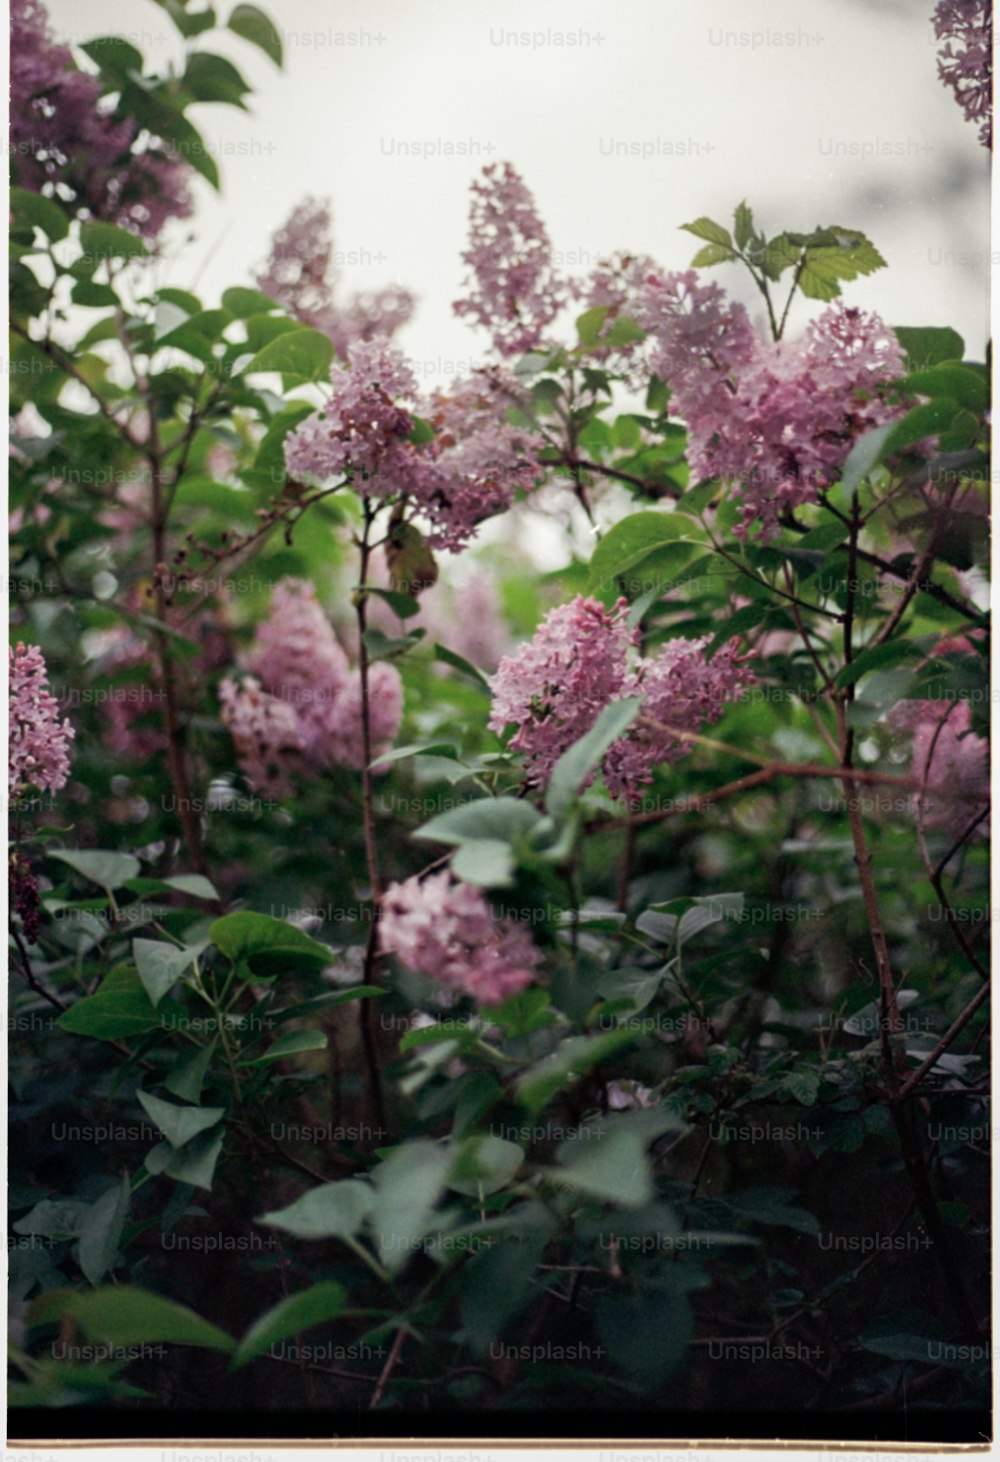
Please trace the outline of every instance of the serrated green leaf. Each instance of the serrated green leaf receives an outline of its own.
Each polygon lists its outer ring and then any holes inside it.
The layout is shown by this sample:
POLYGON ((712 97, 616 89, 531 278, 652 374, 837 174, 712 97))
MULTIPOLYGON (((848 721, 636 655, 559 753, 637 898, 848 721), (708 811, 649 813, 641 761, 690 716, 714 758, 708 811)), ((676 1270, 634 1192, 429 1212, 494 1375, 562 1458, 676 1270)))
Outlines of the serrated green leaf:
POLYGON ((738 257, 736 251, 731 247, 721 244, 712 243, 706 245, 698 251, 691 261, 691 267, 698 268, 712 267, 718 264, 735 261, 738 257))
POLYGON ((723 246, 731 250, 733 249, 733 239, 728 229, 703 215, 693 222, 681 225, 682 229, 710 243, 723 246))
POLYGON ((745 249, 753 234, 753 216, 752 211, 745 201, 736 206, 734 217, 734 235, 736 243, 740 249, 745 249))

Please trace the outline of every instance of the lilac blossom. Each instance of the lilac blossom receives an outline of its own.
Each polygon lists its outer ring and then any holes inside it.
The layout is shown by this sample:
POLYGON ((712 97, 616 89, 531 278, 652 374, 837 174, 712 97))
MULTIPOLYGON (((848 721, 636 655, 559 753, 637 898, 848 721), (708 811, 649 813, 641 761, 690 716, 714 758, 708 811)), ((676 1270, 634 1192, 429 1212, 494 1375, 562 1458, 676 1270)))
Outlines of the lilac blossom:
POLYGON ((786 512, 817 499, 818 493, 835 483, 853 442, 861 434, 892 419, 903 408, 885 397, 885 388, 903 373, 902 352, 893 334, 876 315, 834 303, 810 324, 801 343, 758 341, 743 306, 730 303, 716 284, 701 285, 694 271, 662 277, 650 276, 639 309, 640 324, 655 337, 653 368, 669 384, 677 411, 688 426, 691 471, 699 478, 717 477, 733 487, 741 500, 743 521, 736 531, 744 535, 756 519, 765 538, 773 536, 786 512))
POLYGON ((992 144, 992 0, 939 0, 933 16, 935 35, 943 43, 939 51, 938 70, 940 81, 951 89, 967 120, 979 124, 979 141, 989 150, 992 144))
POLYGON ((466 297, 454 303, 454 312, 489 330, 496 350, 505 357, 535 350, 568 297, 567 287, 553 271, 550 243, 531 194, 511 163, 484 166, 482 178, 472 184, 469 247, 461 257, 470 270, 466 297))
POLYGON ((298 319, 329 336, 339 357, 346 360, 353 345, 389 339, 412 318, 415 302, 411 293, 400 285, 389 285, 373 291, 355 293, 342 306, 336 299, 337 276, 331 229, 330 203, 307 196, 273 237, 270 257, 257 279, 258 287, 298 319))
POLYGON ((634 799, 657 765, 678 760, 692 748, 686 737, 719 718, 724 708, 752 678, 734 639, 709 660, 705 652, 708 640, 674 640, 653 657, 629 660, 639 632, 627 628, 627 602, 622 598, 610 612, 595 600, 580 597, 548 614, 533 639, 502 660, 492 683, 493 701, 489 725, 498 732, 511 723, 517 728, 508 746, 524 754, 527 785, 544 789, 557 759, 592 727, 601 711, 612 701, 637 696, 644 704, 634 725, 610 747, 603 760, 604 781, 613 798, 634 799))
POLYGON ((55 793, 65 785, 69 775, 69 751, 75 732, 68 719, 60 720, 58 703, 49 688, 47 666, 39 647, 19 643, 9 649, 9 719, 8 786, 11 797, 23 796, 32 787, 41 792, 55 793))
POLYGON ((139 128, 131 117, 117 117, 102 102, 99 81, 75 66, 70 48, 52 41, 46 10, 39 0, 13 0, 10 19, 11 55, 10 151, 17 186, 65 199, 92 218, 109 221, 154 240, 169 217, 187 217, 192 209, 187 183, 191 170, 167 150, 149 145, 140 151, 133 150, 139 128))
POLYGON ((533 981, 540 957, 527 931, 495 918, 485 897, 477 887, 455 880, 448 870, 420 879, 416 877, 391 885, 382 900, 378 929, 382 951, 394 954, 403 965, 438 982, 446 992, 467 994, 486 1007, 498 1004, 533 981))

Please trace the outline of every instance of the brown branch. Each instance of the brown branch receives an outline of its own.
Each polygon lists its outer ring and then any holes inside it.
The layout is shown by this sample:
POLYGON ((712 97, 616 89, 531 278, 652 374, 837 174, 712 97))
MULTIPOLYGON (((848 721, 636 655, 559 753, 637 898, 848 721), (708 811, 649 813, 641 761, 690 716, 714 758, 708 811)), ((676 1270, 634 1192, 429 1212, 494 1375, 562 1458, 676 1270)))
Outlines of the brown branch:
POLYGON ((990 983, 988 979, 941 1038, 923 1062, 907 1079, 897 1091, 894 1100, 899 1101, 906 1097, 909 1093, 933 1067, 941 1055, 946 1051, 990 995, 990 983))
MULTIPOLYGON (((364 526, 360 546, 359 590, 354 594, 359 637, 359 668, 361 695, 362 755, 362 812, 364 841, 370 889, 372 915, 364 956, 363 983, 372 983, 374 979, 378 945, 378 921, 383 890, 376 837, 374 813, 374 793, 371 769, 372 750, 369 679, 370 659, 366 641, 368 576, 371 553, 371 529, 375 514, 368 500, 363 498, 364 526)), ((380 1127, 385 1128, 385 1107, 374 1028, 375 1012, 373 997, 363 997, 359 1004, 359 1021, 375 1114, 380 1127)))
POLYGON ((367 1409, 372 1410, 376 1409, 385 1391, 392 1373, 398 1361, 406 1333, 405 1327, 401 1326, 397 1331, 389 1355, 377 1382, 367 1409))

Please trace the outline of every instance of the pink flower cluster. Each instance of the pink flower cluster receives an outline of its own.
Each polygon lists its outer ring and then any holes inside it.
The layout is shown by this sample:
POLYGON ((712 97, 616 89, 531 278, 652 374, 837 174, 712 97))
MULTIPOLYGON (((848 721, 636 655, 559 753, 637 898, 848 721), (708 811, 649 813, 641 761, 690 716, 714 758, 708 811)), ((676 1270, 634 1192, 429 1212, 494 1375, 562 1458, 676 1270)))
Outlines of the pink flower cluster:
POLYGON ((676 762, 692 750, 692 743, 676 732, 696 734, 704 727, 718 721, 726 707, 753 678, 745 666, 747 656, 740 654, 736 638, 718 649, 710 661, 704 655, 711 638, 669 641, 655 658, 639 659, 628 680, 625 695, 644 697, 642 712, 627 734, 612 745, 604 760, 604 780, 612 797, 633 800, 641 786, 650 784, 654 767, 665 762, 676 762))
POLYGON ((968 121, 979 123, 979 140, 988 150, 992 144, 992 0, 939 0, 933 16, 935 35, 944 43, 939 51, 938 70, 941 81, 952 90, 968 121))
MULTIPOLYGON (((338 764, 361 770, 365 764, 360 671, 351 666, 318 602, 312 585, 289 577, 273 589, 270 618, 258 626, 247 663, 250 674, 240 680, 224 678, 219 691, 222 717, 234 740, 241 769, 255 790, 279 796, 289 795, 292 775, 304 776, 338 764)), ((402 685, 396 668, 380 660, 368 668, 371 759, 386 753, 398 733, 403 711, 402 685)))
POLYGON ((332 394, 322 412, 306 419, 286 438, 285 455, 289 473, 295 478, 310 477, 321 480, 351 474, 363 479, 357 490, 378 495, 392 495, 400 478, 406 475, 411 454, 404 444, 414 425, 408 411, 396 403, 396 396, 412 402, 418 394, 414 378, 400 353, 382 344, 357 343, 349 349, 349 368, 333 367, 332 394))
POLYGON ((11 796, 23 796, 31 786, 41 792, 56 792, 65 785, 69 775, 69 746, 76 733, 68 720, 60 721, 58 703, 49 690, 47 669, 41 649, 19 643, 9 649, 9 792, 11 796))
POLYGON ((373 292, 355 293, 344 306, 335 301, 337 278, 333 263, 330 204, 307 196, 273 237, 270 257, 257 279, 258 287, 298 319, 329 336, 339 357, 347 358, 351 345, 389 339, 412 318, 415 301, 410 292, 395 284, 373 292))
POLYGON ((665 761, 677 761, 691 746, 677 731, 691 734, 720 717, 724 707, 752 679, 734 639, 709 661, 704 654, 708 639, 669 642, 656 657, 629 659, 639 635, 627 625, 628 605, 623 598, 610 612, 592 598, 579 597, 547 614, 535 637, 502 661, 494 678, 490 727, 498 732, 511 723, 517 728, 509 747, 524 753, 528 786, 545 788, 558 757, 591 728, 604 707, 616 700, 637 696, 645 700, 635 724, 607 750, 603 764, 604 780, 612 797, 630 799, 651 780, 654 767, 665 761))
POLYGON ((510 356, 532 351, 540 345, 545 331, 567 299, 567 288, 553 271, 549 239, 530 192, 511 163, 484 166, 482 179, 472 183, 469 248, 461 256, 469 268, 468 295, 452 305, 456 314, 490 330, 495 348, 501 355, 510 356))
MULTIPOLYGON (((989 743, 971 730, 971 709, 968 699, 903 701, 894 709, 889 723, 896 733, 912 733, 912 773, 930 788, 943 789, 944 796, 930 790, 914 792, 912 799, 913 810, 926 828, 943 832, 953 838, 959 837, 978 814, 988 807, 990 800, 990 772, 989 743)), ((975 836, 988 836, 989 822, 985 817, 975 830, 975 836)))
POLYGON ((808 326, 804 339, 796 344, 763 342, 756 337, 744 307, 730 302, 716 283, 701 284, 694 270, 648 278, 639 304, 639 323, 656 339, 652 367, 671 388, 677 412, 687 423, 690 439, 688 456, 693 472, 700 478, 718 477, 735 488, 742 502, 744 536, 755 519, 764 538, 774 535, 785 512, 816 499, 817 493, 836 481, 853 441, 862 433, 893 418, 901 408, 885 399, 884 388, 903 373, 902 353, 893 332, 875 315, 834 303, 808 326))
MULTIPOLYGON (((990 801, 989 743, 971 730, 971 708, 967 699, 955 703, 925 702, 923 715, 913 734, 913 773, 927 783, 946 787, 953 795, 941 799, 925 793, 916 794, 925 825, 957 838, 978 814, 984 812, 990 801)), ((977 836, 988 836, 989 824, 985 818, 976 829, 977 836)))
POLYGON ((527 932, 507 922, 496 920, 481 890, 454 879, 448 870, 421 879, 416 877, 391 885, 383 897, 378 927, 381 950, 395 955, 403 965, 438 982, 446 991, 469 995, 484 1006, 497 1005, 532 982, 540 957, 527 932))
POLYGON ((187 217, 192 209, 187 183, 191 170, 170 152, 149 147, 134 151, 138 127, 130 117, 117 117, 101 104, 100 84, 93 76, 76 69, 69 47, 55 44, 50 34, 47 14, 41 0, 11 0, 11 58, 10 149, 14 182, 23 188, 64 198, 71 193, 74 207, 97 219, 110 221, 154 240, 169 217, 187 217))
POLYGON ((628 651, 637 641, 638 633, 627 626, 627 603, 623 598, 611 612, 592 598, 579 597, 550 611, 532 639, 502 659, 492 683, 493 701, 488 725, 499 733, 510 723, 518 727, 509 747, 524 754, 528 786, 545 787, 555 762, 569 746, 589 730, 606 704, 624 697, 629 676, 628 651))
POLYGON ((432 526, 432 542, 456 552, 465 546, 481 522, 511 508, 516 491, 530 491, 544 471, 537 457, 544 444, 534 431, 511 423, 507 418, 508 407, 523 402, 523 388, 507 374, 496 369, 477 373, 457 384, 450 393, 437 393, 428 407, 437 434, 429 449, 433 462, 433 476, 427 480, 422 499, 424 511, 432 526))
POLYGON ((460 384, 450 395, 438 395, 427 405, 437 429, 433 441, 418 446, 409 440, 414 423, 409 407, 417 401, 417 385, 401 354, 377 342, 350 346, 349 369, 334 368, 331 398, 322 412, 305 420, 285 440, 285 459, 290 476, 324 481, 337 476, 349 477, 356 490, 383 499, 407 499, 429 526, 430 545, 457 552, 466 546, 481 521, 511 507, 516 489, 530 489, 542 470, 536 457, 540 444, 534 434, 506 421, 506 406, 517 388, 493 372, 460 384))

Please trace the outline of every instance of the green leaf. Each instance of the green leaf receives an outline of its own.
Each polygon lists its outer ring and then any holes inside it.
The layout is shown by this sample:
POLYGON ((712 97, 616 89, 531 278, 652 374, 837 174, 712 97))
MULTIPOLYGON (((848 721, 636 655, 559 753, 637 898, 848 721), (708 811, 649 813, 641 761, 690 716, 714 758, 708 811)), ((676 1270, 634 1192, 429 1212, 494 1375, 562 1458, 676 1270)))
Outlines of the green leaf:
POLYGON ((119 298, 114 289, 105 284, 95 282, 88 279, 81 279, 74 284, 72 292, 72 299, 74 304, 87 308, 104 308, 108 306, 116 306, 120 304, 119 298))
POLYGON ((187 64, 181 82, 183 88, 195 101, 226 103, 245 110, 243 98, 252 90, 237 68, 224 57, 205 51, 196 51, 188 55, 187 64))
POLYGON ((285 1298, 258 1319, 239 1343, 231 1364, 233 1369, 238 1369, 287 1339, 333 1319, 343 1312, 345 1300, 345 1292, 342 1286, 332 1281, 323 1281, 298 1294, 285 1298))
POLYGON ((246 319, 278 310, 282 307, 267 296, 257 290, 240 286, 234 286, 223 291, 221 302, 223 307, 235 319, 246 319))
POLYGON ((389 605, 399 619, 406 619, 420 612, 421 607, 418 601, 411 596, 400 592, 396 590, 377 588, 373 586, 355 586, 355 593, 363 592, 369 595, 373 594, 380 598, 389 605))
POLYGON ((861 650, 851 663, 842 667, 835 678, 834 685, 840 688, 854 683, 863 675, 873 670, 885 668, 919 656, 920 652, 916 646, 906 641, 898 640, 891 641, 866 650, 861 650))
POLYGON ((560 756, 552 770, 545 797, 545 811, 556 820, 564 818, 572 806, 585 780, 599 764, 609 747, 622 736, 638 714, 643 700, 636 697, 613 702, 603 709, 592 727, 560 756))
POLYGON ((138 1036, 161 1023, 137 972, 124 965, 111 970, 93 995, 76 1002, 56 1020, 56 1024, 65 1031, 98 1039, 113 1040, 138 1036))
POLYGON ((458 753, 455 747, 449 743, 437 742, 425 742, 396 748, 375 759, 371 764, 373 768, 384 765, 388 765, 420 755, 429 755, 440 756, 453 760, 458 760, 458 753))
POLYGON ((12 1225, 15 1233, 60 1240, 80 1235, 91 1206, 75 1199, 44 1199, 34 1206, 31 1211, 12 1225))
POLYGON ((883 458, 927 437, 935 436, 949 428, 954 420, 958 410, 957 402, 939 398, 913 408, 904 416, 891 424, 891 429, 887 434, 882 451, 883 458))
POLYGON ((561 1144, 556 1155, 559 1166, 542 1170, 550 1181, 604 1201, 632 1208, 640 1207, 654 1199, 654 1187, 644 1139, 638 1131, 603 1124, 599 1129, 584 1129, 579 1137, 561 1144))
POLYGON ((601 588, 613 582, 616 577, 636 565, 661 546, 681 539, 692 532, 692 524, 686 516, 654 511, 643 511, 628 516, 614 525, 599 543, 591 560, 589 575, 591 588, 601 588))
POLYGON ((386 635, 374 626, 365 631, 364 640, 372 660, 387 659, 403 655, 416 646, 426 636, 426 630, 421 627, 403 636, 394 638, 386 635))
MULTIPOLYGON (((681 913, 676 933, 677 948, 681 950, 689 940, 707 928, 728 918, 738 918, 743 910, 745 895, 741 892, 721 893, 685 900, 691 905, 681 913)), ((671 904, 659 904, 651 907, 658 913, 672 912, 671 904)))
POLYGON ((607 317, 609 306, 598 306, 587 310, 578 317, 576 321, 577 334, 581 345, 591 348, 598 344, 603 326, 607 317))
POLYGON ((312 1190, 284 1209, 265 1214, 256 1222, 281 1229, 303 1239, 351 1238, 358 1232, 373 1206, 375 1194, 368 1183, 352 1179, 346 1181, 327 1184, 312 1190))
POLYGON ((179 1059, 161 1083, 164 1088, 183 1100, 196 1104, 200 1101, 205 1080, 215 1049, 214 1039, 210 1044, 179 1059))
POLYGON ((41 230, 49 240, 55 242, 65 238, 69 230, 69 221, 63 210, 51 199, 41 194, 25 189, 15 187, 10 189, 9 200, 16 227, 22 219, 41 230))
POLYGON ((246 962, 259 974, 280 973, 290 968, 317 971, 334 963, 334 953, 329 947, 314 940, 295 926, 263 914, 248 912, 239 912, 218 918, 209 928, 208 937, 222 954, 237 964, 246 962))
POLYGON ((783 1078, 782 1085, 792 1098, 804 1106, 811 1107, 816 1103, 821 1082, 821 1073, 817 1066, 802 1066, 789 1073, 783 1078))
POLYGON ((104 260, 112 258, 148 257, 149 250, 138 235, 127 229, 101 222, 86 222, 81 225, 80 240, 84 255, 90 259, 104 260))
POLYGON ((273 1012, 270 1018, 276 1023, 283 1022, 301 1015, 307 1015, 319 1010, 361 999, 383 997, 387 992, 379 987, 371 985, 359 985, 345 989, 333 991, 308 999, 290 1007, 273 1012))
POLYGON ((143 57, 141 52, 124 38, 116 36, 102 36, 81 45, 80 49, 92 59, 106 76, 120 83, 129 79, 129 72, 141 77, 143 69, 143 57))
POLYGON ((555 1095, 598 1063, 615 1054, 635 1040, 634 1034, 627 1030, 615 1030, 595 1036, 575 1036, 563 1041, 554 1051, 522 1073, 517 1082, 517 1097, 529 1110, 537 1111, 555 1095))
POLYGON ((28 1322, 31 1326, 54 1323, 68 1314, 89 1339, 123 1347, 149 1343, 178 1343, 225 1351, 233 1350, 235 1343, 231 1337, 189 1309, 152 1293, 128 1285, 82 1293, 66 1290, 48 1291, 29 1309, 28 1322))
POLYGON ((907 365, 911 371, 923 369, 948 361, 961 361, 965 354, 965 342, 959 333, 949 327, 893 327, 894 332, 907 357, 907 365))
POLYGON ((398 1148, 373 1172, 374 1200, 371 1217, 379 1258, 391 1274, 399 1272, 414 1255, 421 1240, 433 1225, 434 1208, 444 1188, 452 1156, 445 1147, 427 1139, 417 1139, 398 1148))
POLYGON ((195 898, 209 900, 218 900, 219 896, 217 891, 209 879, 201 874, 186 874, 173 876, 161 881, 164 887, 187 894, 195 898))
POLYGON ((407 440, 414 445, 427 445, 435 439, 435 429, 432 422, 418 416, 412 416, 412 427, 407 440))
POLYGON ((732 250, 733 246, 733 239, 728 229, 703 215, 691 223, 680 225, 683 230, 693 234, 697 237, 714 244, 724 246, 732 250))
POLYGON ((990 394, 988 380, 978 372, 959 364, 946 363, 917 371, 904 378, 900 386, 909 394, 921 394, 932 398, 939 397, 952 398, 965 408, 980 416, 990 408, 990 394))
POLYGON ((785 271, 798 263, 801 255, 801 248, 793 243, 787 234, 781 234, 768 242, 762 251, 754 256, 754 260, 766 278, 776 283, 785 271))
POLYGON ((280 68, 283 60, 283 52, 281 36, 268 16, 256 6, 249 4, 240 4, 235 7, 228 21, 228 28, 236 34, 258 47, 280 68))
POLYGON ((435 660, 447 664, 463 673, 483 688, 490 692, 490 684, 482 672, 457 653, 439 644, 435 644, 433 653, 435 660))
POLYGON ((89 1283, 96 1286, 113 1265, 121 1239, 130 1202, 131 1188, 128 1177, 124 1176, 116 1186, 111 1188, 92 1205, 80 1228, 79 1257, 80 1266, 89 1283))
POLYGON ((215 1169, 223 1148, 225 1129, 221 1125, 197 1136, 178 1150, 172 1153, 163 1171, 179 1183, 211 1190, 215 1169))
POLYGON ((186 6, 189 0, 155 0, 158 4, 168 12, 181 34, 186 40, 216 26, 216 16, 214 8, 187 13, 186 6))
POLYGON ((734 249, 723 244, 711 243, 706 245, 696 253, 691 262, 691 267, 698 268, 712 267, 721 263, 732 262, 736 260, 738 256, 734 249))
POLYGON ((631 318, 624 316, 619 316, 611 325, 602 338, 600 343, 602 347, 610 347, 619 348, 645 339, 645 331, 631 318))
POLYGON ((841 474, 842 483, 847 492, 854 493, 861 481, 871 473, 881 462, 886 454, 886 443, 895 428, 896 422, 888 422, 865 433, 854 442, 847 456, 841 474))
POLYGON ((753 213, 745 201, 736 206, 734 217, 734 235, 736 243, 741 250, 745 249, 753 234, 753 213))
POLYGON ((846 242, 842 244, 807 246, 806 261, 799 275, 799 287, 807 297, 827 301, 840 295, 839 281, 848 281, 886 267, 886 261, 864 235, 841 230, 846 242))
POLYGON ((513 884, 515 864, 513 852, 508 842, 490 839, 477 839, 462 843, 457 849, 452 859, 451 868, 456 877, 476 886, 484 888, 494 888, 507 887, 513 884))
POLYGON ((200 313, 203 307, 197 296, 190 292, 174 287, 164 286, 157 291, 154 298, 159 301, 175 305, 189 316, 200 313))
POLYGON ((449 1189, 473 1198, 489 1195, 507 1186, 518 1172, 525 1158, 524 1149, 511 1141, 492 1135, 475 1134, 467 1138, 455 1153, 447 1185, 449 1189))
POLYGON ((130 855, 103 851, 59 850, 49 852, 48 856, 65 863, 90 881, 104 888, 109 894, 128 880, 137 876, 141 870, 139 860, 130 855))
POLYGON ((327 1049, 327 1037, 322 1031, 295 1031, 286 1034, 276 1039, 272 1045, 261 1056, 238 1064, 256 1067, 270 1063, 291 1055, 309 1051, 327 1049))
POLYGON ((194 946, 182 949, 161 941, 138 938, 132 942, 133 954, 139 976, 154 1008, 173 986, 181 975, 193 962, 202 946, 194 946))
POLYGON ((536 809, 527 800, 511 797, 484 798, 464 803, 433 818, 413 834, 415 839, 456 846, 469 841, 488 840, 512 844, 525 841, 536 828, 541 819, 536 809))
POLYGON ((476 1253, 463 1268, 458 1298, 462 1322, 461 1338, 478 1354, 485 1355, 492 1341, 501 1334, 514 1316, 538 1296, 534 1279, 549 1236, 544 1230, 524 1233, 497 1243, 476 1253))
POLYGON ((215 1126, 226 1116, 225 1108, 182 1107, 140 1090, 136 1094, 139 1101, 153 1122, 158 1127, 172 1147, 180 1148, 202 1133, 215 1126))

